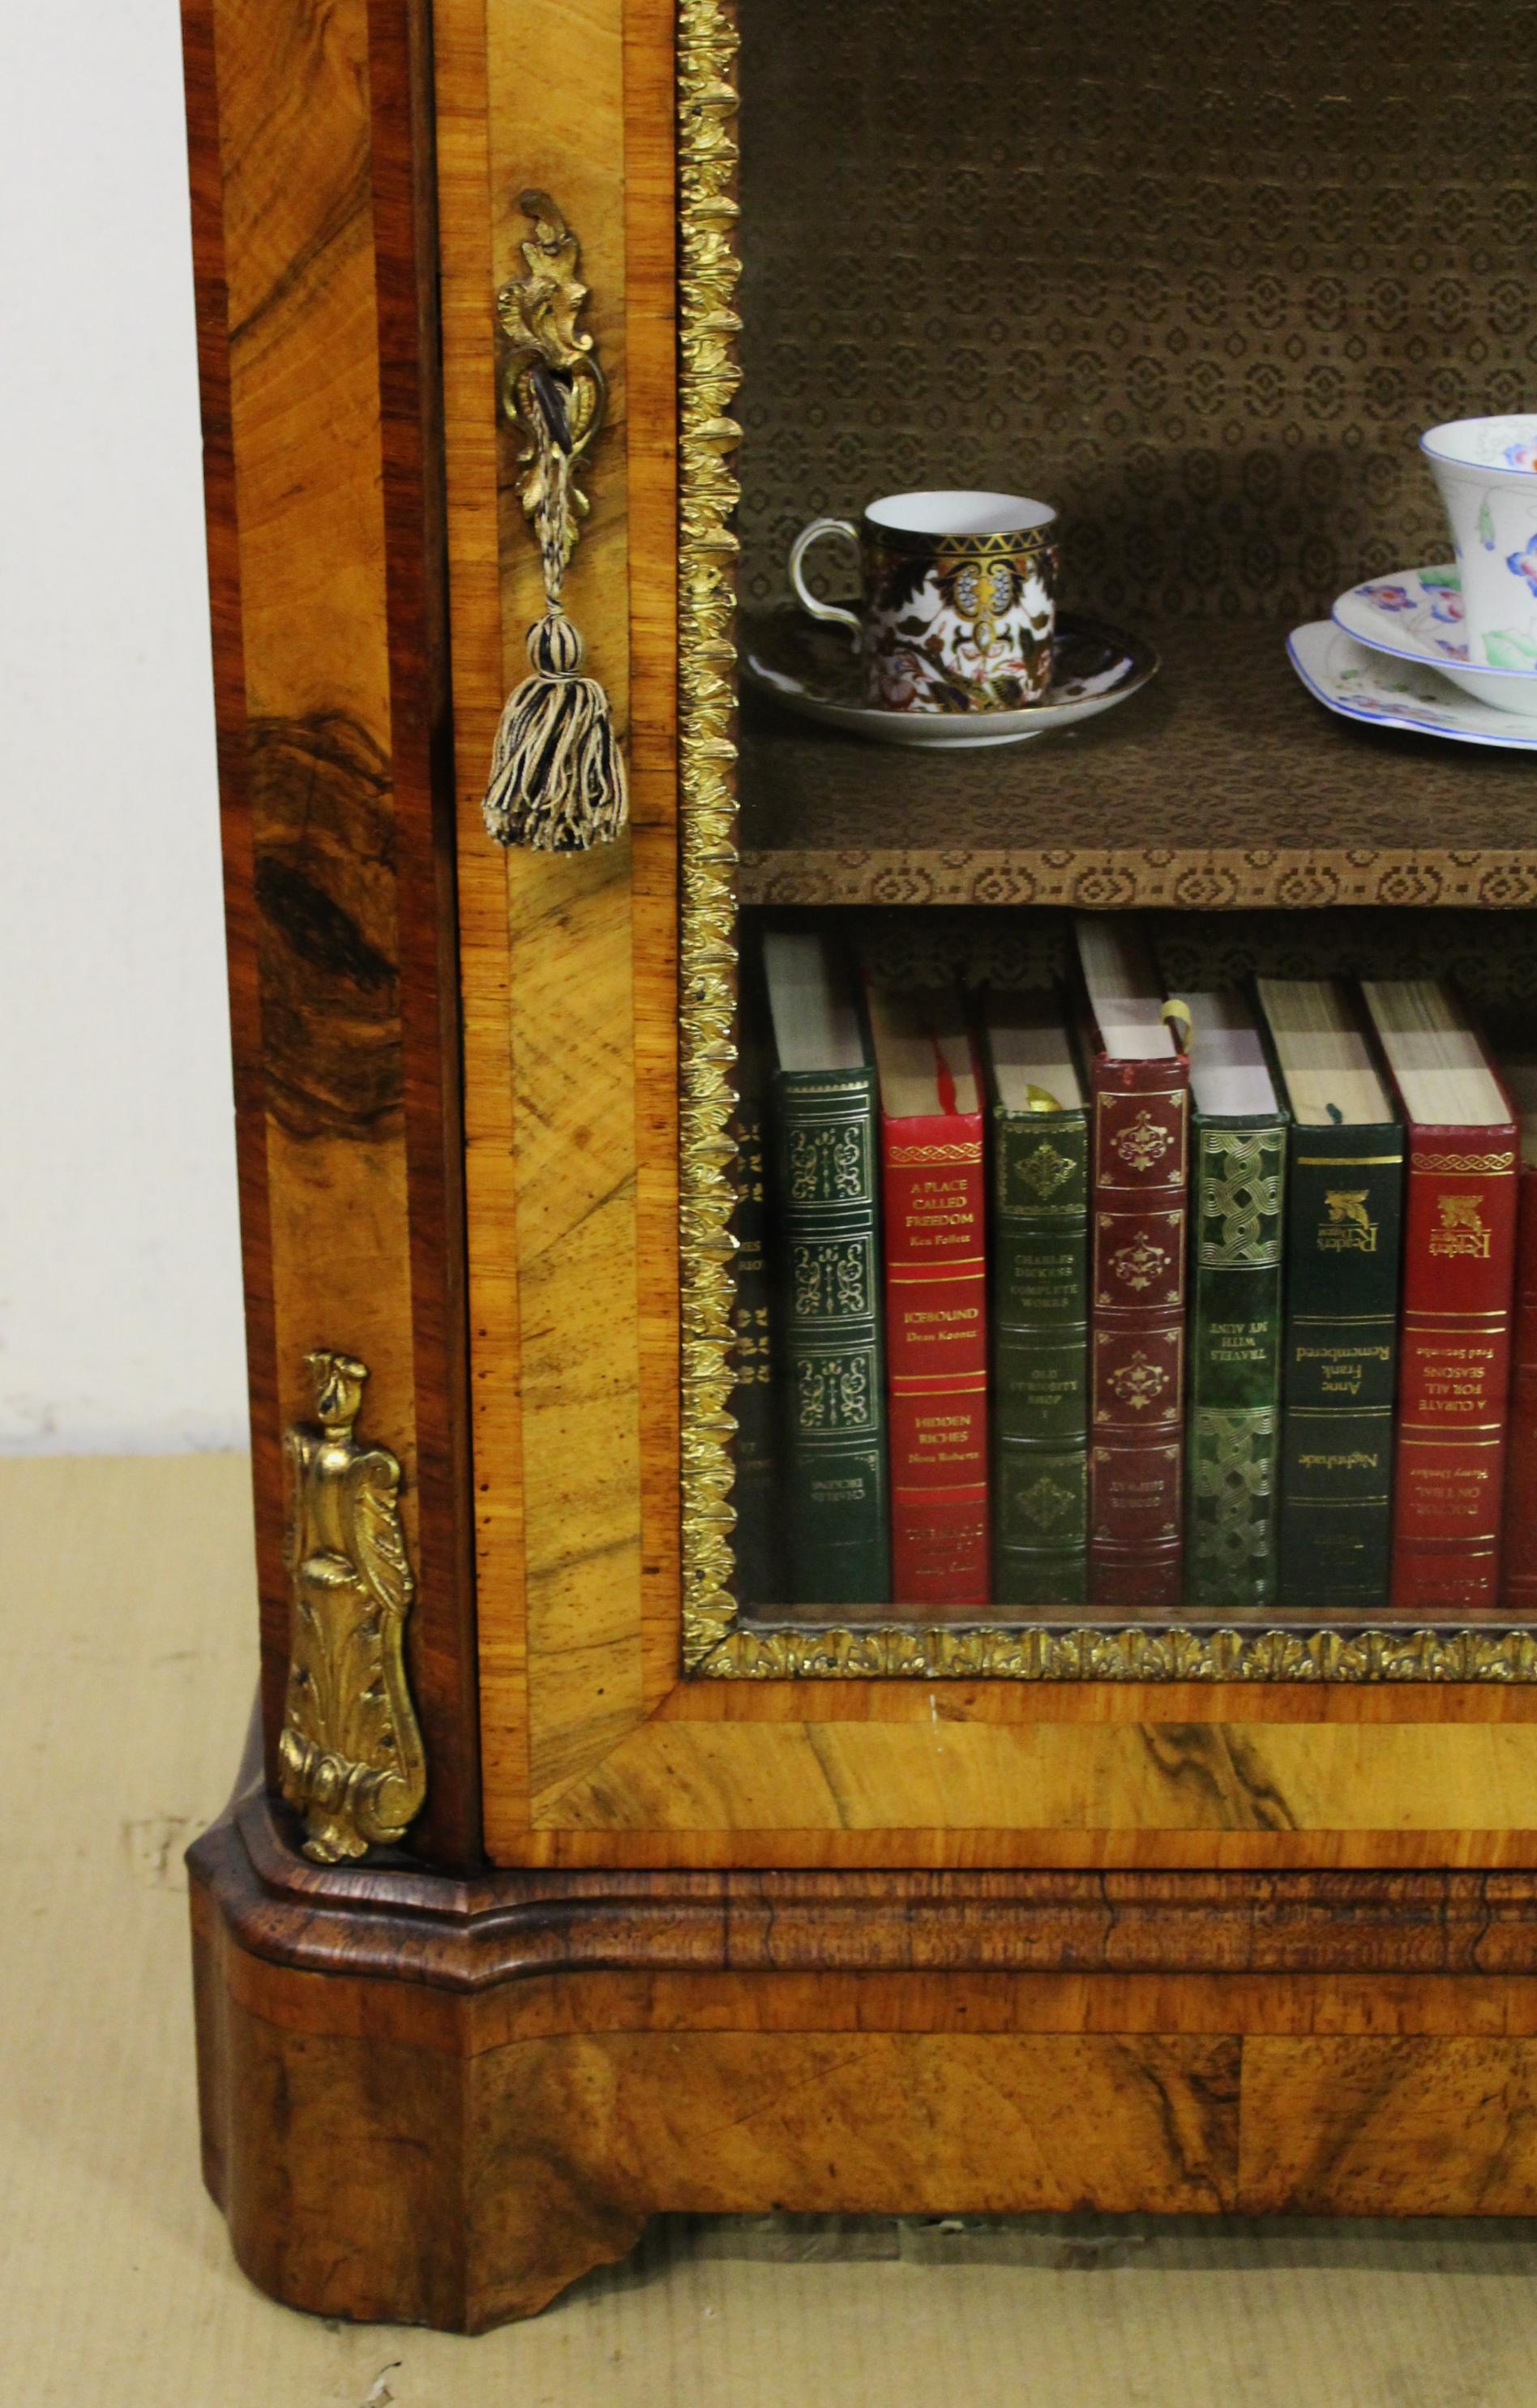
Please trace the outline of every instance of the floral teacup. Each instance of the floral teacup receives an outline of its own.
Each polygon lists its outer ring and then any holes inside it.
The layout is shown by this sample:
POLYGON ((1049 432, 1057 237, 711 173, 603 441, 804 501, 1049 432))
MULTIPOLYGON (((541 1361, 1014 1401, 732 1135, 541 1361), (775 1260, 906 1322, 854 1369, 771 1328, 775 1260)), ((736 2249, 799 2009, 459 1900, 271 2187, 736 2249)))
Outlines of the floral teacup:
POLYGON ((1421 439, 1450 522, 1458 566, 1470 664, 1537 672, 1537 412, 1455 421, 1429 430, 1421 439))
POLYGON ((960 714, 1015 710, 1044 699, 1051 683, 1058 558, 1055 509, 1042 502, 983 491, 927 491, 886 497, 869 504, 858 524, 826 517, 812 521, 792 546, 788 571, 797 599, 813 617, 848 627, 863 652, 869 699, 880 708, 903 711, 960 714), (819 600, 805 584, 801 564, 812 544, 831 534, 858 548, 863 604, 858 612, 819 600))

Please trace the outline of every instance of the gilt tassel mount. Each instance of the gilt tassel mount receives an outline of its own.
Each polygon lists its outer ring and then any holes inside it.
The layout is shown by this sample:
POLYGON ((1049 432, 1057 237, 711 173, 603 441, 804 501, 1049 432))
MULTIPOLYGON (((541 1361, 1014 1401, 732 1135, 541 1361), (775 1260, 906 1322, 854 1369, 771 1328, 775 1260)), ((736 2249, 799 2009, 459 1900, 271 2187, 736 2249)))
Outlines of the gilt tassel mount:
POLYGON ((550 195, 530 189, 519 200, 534 229, 522 246, 525 273, 499 288, 496 306, 507 344, 500 382, 502 410, 520 432, 520 499, 539 548, 546 611, 526 638, 531 672, 510 696, 498 728, 483 810, 488 831, 496 841, 544 851, 582 850, 618 836, 628 814, 625 763, 607 695, 599 681, 582 675, 584 643, 561 606, 565 576, 590 506, 575 474, 603 422, 608 389, 589 335, 577 324, 588 290, 581 280, 579 244, 550 195))

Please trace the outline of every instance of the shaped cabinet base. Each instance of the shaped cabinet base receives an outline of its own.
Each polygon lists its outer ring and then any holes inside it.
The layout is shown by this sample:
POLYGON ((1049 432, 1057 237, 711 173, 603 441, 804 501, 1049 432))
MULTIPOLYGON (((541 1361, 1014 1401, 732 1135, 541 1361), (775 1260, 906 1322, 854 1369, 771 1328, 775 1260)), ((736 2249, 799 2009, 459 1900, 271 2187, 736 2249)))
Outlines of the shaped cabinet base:
POLYGON ((191 1852, 205 2166, 243 2268, 271 2296, 320 2314, 477 2330, 536 2311, 586 2270, 625 2254, 653 2212, 997 2213, 1067 2210, 1392 2214, 1537 2214, 1537 1878, 1528 1874, 499 1874, 468 1884, 405 1868, 319 1869, 305 1861, 283 1814, 252 1790, 191 1852))

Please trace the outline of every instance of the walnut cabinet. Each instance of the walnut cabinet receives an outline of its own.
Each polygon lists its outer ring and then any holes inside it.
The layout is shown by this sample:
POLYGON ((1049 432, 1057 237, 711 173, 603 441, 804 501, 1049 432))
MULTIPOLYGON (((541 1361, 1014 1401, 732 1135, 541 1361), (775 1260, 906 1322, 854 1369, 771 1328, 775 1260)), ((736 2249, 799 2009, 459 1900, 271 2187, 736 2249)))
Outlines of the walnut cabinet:
POLYGON ((1522 11, 1350 8, 1180 0, 1152 28, 1132 0, 1020 12, 842 0, 183 0, 251 1391, 264 1680, 253 1745, 225 1818, 192 1852, 205 2164, 244 2265, 274 2295, 320 2313, 477 2328, 538 2308, 664 2210, 1537 2212, 1537 1634, 1046 1617, 1032 1627, 812 1626, 737 1601, 731 1547, 733 1087, 738 941, 748 913, 840 913, 898 962, 1050 959, 1068 907, 1150 910, 1193 962, 1451 968, 1498 1001, 1530 999, 1537 834, 1525 760, 1372 735, 1326 719, 1289 674, 1281 638, 1354 579, 1445 550, 1413 439, 1421 424, 1530 397, 1531 62, 1522 11), (1045 491, 1064 509, 1073 595, 1158 640, 1157 685, 1080 737, 947 766, 826 738, 738 695, 736 609, 771 606, 800 521, 930 481, 1045 491), (580 244, 581 311, 608 386, 566 598, 625 738, 631 823, 620 841, 567 855, 494 847, 480 812, 495 727, 541 600, 496 299, 539 240, 540 194, 580 244))

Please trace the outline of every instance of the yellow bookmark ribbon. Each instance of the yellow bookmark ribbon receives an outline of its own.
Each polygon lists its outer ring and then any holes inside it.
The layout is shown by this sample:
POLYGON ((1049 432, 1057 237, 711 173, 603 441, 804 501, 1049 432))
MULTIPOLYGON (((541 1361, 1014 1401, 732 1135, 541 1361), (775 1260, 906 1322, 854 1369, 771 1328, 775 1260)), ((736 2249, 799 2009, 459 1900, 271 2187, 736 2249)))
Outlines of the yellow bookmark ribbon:
POLYGON ((1192 1015, 1186 1003, 1176 997, 1169 997, 1162 1006, 1161 1016, 1172 1034, 1179 1053, 1188 1053, 1192 1027, 1192 1015))

